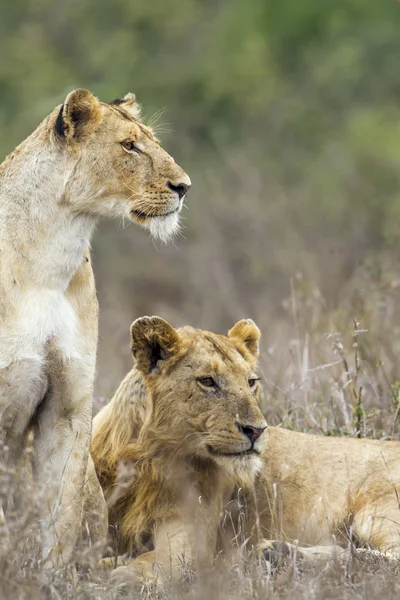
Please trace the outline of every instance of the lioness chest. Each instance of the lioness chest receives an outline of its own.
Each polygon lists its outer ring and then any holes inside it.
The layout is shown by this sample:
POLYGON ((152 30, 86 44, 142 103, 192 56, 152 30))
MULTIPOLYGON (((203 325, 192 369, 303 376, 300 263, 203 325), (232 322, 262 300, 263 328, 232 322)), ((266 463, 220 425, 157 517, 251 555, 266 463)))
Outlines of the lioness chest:
POLYGON ((2 317, 0 324, 0 409, 10 404, 32 413, 46 392, 49 372, 53 368, 49 359, 49 351, 55 352, 62 362, 83 364, 88 372, 94 370, 97 327, 97 314, 94 314, 94 326, 90 328, 81 313, 88 313, 87 288, 90 287, 90 303, 97 302, 95 295, 90 264, 81 265, 66 290, 50 289, 43 286, 39 288, 15 289, 12 294, 8 294, 6 311, 2 311, 2 317), (81 297, 85 299, 83 312, 81 297), (87 340, 94 338, 89 347, 87 340))
POLYGON ((0 339, 0 368, 6 368, 16 361, 42 362, 45 357, 45 346, 50 340, 55 343, 65 358, 75 357, 79 356, 79 332, 77 326, 77 316, 71 303, 61 291, 44 289, 37 291, 30 291, 20 294, 12 310, 12 318, 3 321, 0 327, 1 332, 0 339))

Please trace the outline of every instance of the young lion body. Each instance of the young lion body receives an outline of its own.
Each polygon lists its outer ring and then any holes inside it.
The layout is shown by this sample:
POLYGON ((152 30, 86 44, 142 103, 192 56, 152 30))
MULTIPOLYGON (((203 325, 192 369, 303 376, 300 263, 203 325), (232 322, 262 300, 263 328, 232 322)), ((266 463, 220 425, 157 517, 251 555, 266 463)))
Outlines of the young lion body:
POLYGON ((280 547, 280 540, 306 559, 317 560, 344 553, 349 546, 374 549, 389 556, 399 556, 400 532, 397 487, 400 480, 400 443, 315 436, 270 427, 264 431, 265 423, 257 404, 258 385, 253 386, 259 332, 251 321, 239 322, 226 337, 188 328, 175 330, 163 320, 154 317, 139 319, 132 326, 132 347, 137 363, 122 383, 111 402, 95 417, 92 454, 109 506, 110 523, 118 529, 114 545, 119 553, 128 552, 138 557, 127 566, 119 567, 115 573, 146 580, 159 576, 179 575, 184 557, 200 566, 209 563, 219 547, 234 549, 238 542, 227 539, 230 522, 233 526, 231 536, 237 533, 234 510, 238 489, 242 489, 245 529, 242 533, 249 545, 264 549, 268 556, 280 547), (153 550, 145 552, 150 540, 153 550))
POLYGON ((90 240, 97 218, 102 215, 126 217, 150 229, 153 234, 166 238, 176 229, 183 194, 189 187, 190 179, 161 147, 148 128, 141 124, 132 93, 114 104, 101 103, 86 90, 74 90, 4 162, 0 168, 0 442, 2 446, 2 458, 12 465, 18 461, 27 431, 32 425, 36 427, 36 445, 35 460, 39 479, 48 496, 43 503, 44 556, 48 559, 50 552, 59 565, 68 560, 78 532, 82 508, 82 494, 90 442, 93 382, 96 356, 98 308, 89 250, 90 240))
MULTIPOLYGON (((298 544, 300 555, 315 560, 333 555, 340 556, 351 547, 362 549, 373 549, 390 557, 400 557, 400 528, 398 491, 400 483, 400 442, 362 439, 327 437, 302 433, 271 427, 266 431, 262 455, 263 465, 255 481, 255 493, 262 537, 268 540, 277 539, 298 544)), ((271 547, 270 543, 263 542, 266 547, 271 547)), ((254 518, 249 516, 250 523, 254 518)))

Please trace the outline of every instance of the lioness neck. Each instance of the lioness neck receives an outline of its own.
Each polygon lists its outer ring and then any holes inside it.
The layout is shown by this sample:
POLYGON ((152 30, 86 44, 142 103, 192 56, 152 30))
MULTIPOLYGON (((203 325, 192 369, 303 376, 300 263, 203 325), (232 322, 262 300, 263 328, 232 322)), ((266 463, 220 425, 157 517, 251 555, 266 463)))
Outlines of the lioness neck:
POLYGON ((26 287, 45 287, 49 289, 65 290, 81 262, 84 250, 89 245, 95 222, 93 217, 73 211, 73 201, 68 192, 70 180, 74 178, 78 157, 70 157, 62 153, 51 139, 45 123, 44 123, 9 156, 0 167, 0 246, 2 261, 2 270, 6 269, 14 284, 22 284, 26 287))

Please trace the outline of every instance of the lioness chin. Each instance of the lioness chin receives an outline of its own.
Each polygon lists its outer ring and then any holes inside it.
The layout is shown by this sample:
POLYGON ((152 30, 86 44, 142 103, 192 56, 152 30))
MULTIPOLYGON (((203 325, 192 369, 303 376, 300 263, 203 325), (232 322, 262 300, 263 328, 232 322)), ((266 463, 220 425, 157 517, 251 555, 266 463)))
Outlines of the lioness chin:
POLYGON ((44 557, 47 565, 67 563, 75 542, 82 512, 82 495, 90 441, 93 382, 96 356, 98 309, 89 251, 91 235, 99 216, 125 217, 150 230, 153 235, 166 239, 176 231, 183 199, 191 180, 162 148, 150 129, 141 122, 133 93, 109 104, 98 101, 88 90, 77 89, 70 94, 0 166, 0 444, 3 451, 2 459, 12 465, 18 460, 29 428, 35 426, 36 453, 35 458, 39 480, 47 495, 43 508, 44 557))
POLYGON ((244 545, 264 552, 267 560, 274 560, 283 550, 311 561, 344 556, 349 549, 392 557, 400 556, 400 521, 396 487, 400 479, 400 442, 391 442, 325 437, 298 433, 267 426, 258 405, 260 388, 255 371, 258 351, 259 330, 251 320, 240 321, 224 336, 188 327, 177 329, 159 317, 144 317, 134 322, 131 329, 132 351, 137 363, 121 384, 114 397, 95 417, 91 452, 108 504, 115 553, 136 556, 129 564, 117 568, 114 574, 142 581, 162 581, 166 576, 179 577, 186 560, 197 568, 209 565, 218 551, 235 552, 242 542, 238 538, 240 520, 244 545), (242 507, 239 516, 235 500, 238 496, 242 507))

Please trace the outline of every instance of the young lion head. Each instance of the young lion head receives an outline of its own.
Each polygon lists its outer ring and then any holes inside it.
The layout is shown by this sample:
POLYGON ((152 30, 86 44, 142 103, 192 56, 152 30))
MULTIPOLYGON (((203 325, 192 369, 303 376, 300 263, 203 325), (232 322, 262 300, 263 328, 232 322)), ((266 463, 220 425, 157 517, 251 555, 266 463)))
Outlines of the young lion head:
POLYGON ((260 390, 259 379, 255 372, 258 353, 259 330, 252 320, 241 320, 224 336, 188 327, 177 329, 159 317, 142 317, 131 325, 131 347, 149 394, 149 410, 140 436, 145 444, 152 443, 163 452, 210 460, 237 476, 254 474, 259 465, 259 457, 263 444, 263 432, 267 426, 258 404, 260 390))
POLYGON ((132 93, 110 103, 102 103, 87 90, 77 89, 70 93, 61 107, 57 107, 49 118, 51 137, 60 153, 66 180, 63 203, 71 206, 73 210, 93 216, 108 215, 126 217, 146 228, 156 237, 166 240, 177 230, 184 197, 191 184, 189 177, 160 145, 149 127, 145 126, 139 119, 139 108, 132 93))

